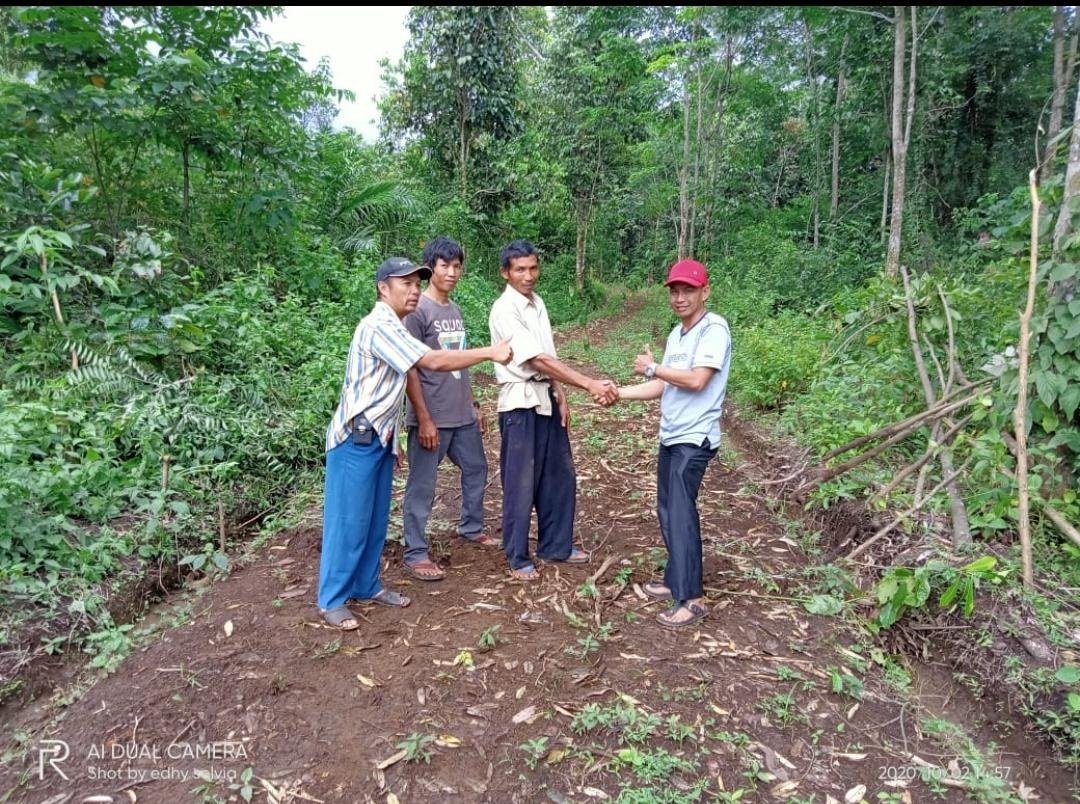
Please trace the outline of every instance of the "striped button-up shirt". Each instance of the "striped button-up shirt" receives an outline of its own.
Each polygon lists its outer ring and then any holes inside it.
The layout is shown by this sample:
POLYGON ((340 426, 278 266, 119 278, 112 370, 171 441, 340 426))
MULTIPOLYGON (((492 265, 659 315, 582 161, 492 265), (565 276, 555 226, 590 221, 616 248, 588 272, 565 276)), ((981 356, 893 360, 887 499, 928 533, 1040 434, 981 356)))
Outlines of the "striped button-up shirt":
POLYGON ((347 367, 339 403, 326 434, 326 450, 330 451, 349 439, 352 419, 364 413, 384 446, 392 440, 399 422, 408 371, 430 348, 412 336, 389 306, 380 300, 368 315, 358 323, 350 347, 347 367))

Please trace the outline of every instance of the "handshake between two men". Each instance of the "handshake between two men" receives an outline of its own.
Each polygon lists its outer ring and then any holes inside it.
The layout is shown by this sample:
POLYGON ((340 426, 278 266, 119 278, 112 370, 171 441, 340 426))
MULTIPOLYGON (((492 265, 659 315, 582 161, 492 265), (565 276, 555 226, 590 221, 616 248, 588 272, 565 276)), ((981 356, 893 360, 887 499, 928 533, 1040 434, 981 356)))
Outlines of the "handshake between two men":
POLYGON ((612 379, 592 379, 585 388, 592 396, 593 401, 607 408, 622 399, 653 399, 658 397, 663 389, 663 381, 655 377, 658 366, 650 347, 646 345, 643 352, 636 356, 634 362, 634 373, 646 377, 646 382, 632 387, 619 387, 612 379))

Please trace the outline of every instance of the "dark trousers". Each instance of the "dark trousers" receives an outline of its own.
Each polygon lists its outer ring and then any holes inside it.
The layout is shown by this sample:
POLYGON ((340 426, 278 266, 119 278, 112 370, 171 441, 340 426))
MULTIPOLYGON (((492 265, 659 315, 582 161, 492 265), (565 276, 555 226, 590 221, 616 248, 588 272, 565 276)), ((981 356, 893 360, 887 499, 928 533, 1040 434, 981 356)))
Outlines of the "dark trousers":
POLYGON ((658 515, 661 532, 668 554, 664 583, 671 591, 673 601, 685 601, 703 597, 702 568, 702 548, 699 517, 696 501, 706 467, 718 450, 710 447, 707 438, 702 446, 683 444, 660 446, 657 467, 658 515))
POLYGON ((530 564, 528 539, 532 509, 536 508, 538 524, 537 557, 548 560, 564 560, 570 555, 576 506, 576 477, 567 430, 562 426, 558 408, 552 396, 552 416, 538 415, 534 409, 519 409, 499 413, 499 425, 501 434, 500 471, 503 494, 502 533, 504 549, 511 569, 520 569, 530 564))

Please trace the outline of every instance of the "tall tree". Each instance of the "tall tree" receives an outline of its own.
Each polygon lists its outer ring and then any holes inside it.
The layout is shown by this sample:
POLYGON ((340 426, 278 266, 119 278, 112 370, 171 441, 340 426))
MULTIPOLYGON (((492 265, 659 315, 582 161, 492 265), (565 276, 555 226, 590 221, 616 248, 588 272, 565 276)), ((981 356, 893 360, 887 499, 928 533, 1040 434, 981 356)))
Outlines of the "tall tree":
POLYGON ((409 13, 410 36, 402 63, 397 68, 401 80, 382 104, 385 126, 394 135, 418 134, 424 139, 428 153, 454 181, 460 198, 470 208, 491 207, 485 198, 503 193, 507 180, 493 168, 495 147, 518 134, 523 126, 518 65, 521 48, 521 12, 512 6, 415 6, 409 13))
POLYGON ((1047 144, 1043 156, 1043 162, 1040 173, 1040 180, 1046 180, 1054 171, 1054 160, 1058 147, 1057 137, 1061 130, 1064 109, 1076 62, 1078 43, 1078 34, 1073 16, 1066 20, 1066 6, 1055 6, 1053 36, 1053 91, 1049 123, 1046 133, 1047 144), (1067 52, 1065 44, 1067 28, 1069 41, 1067 52))
POLYGON ((575 284, 578 289, 584 288, 590 229, 599 197, 624 182, 633 156, 632 148, 646 136, 645 122, 655 103, 656 85, 646 72, 647 60, 639 40, 645 24, 645 10, 629 7, 565 7, 555 11, 551 49, 546 64, 548 78, 546 103, 549 113, 544 119, 552 134, 551 141, 565 170, 565 182, 572 202, 575 233, 575 284))
POLYGON ((902 6, 895 6, 893 19, 894 33, 893 82, 891 125, 891 138, 893 170, 890 229, 885 268, 885 273, 891 280, 898 276, 900 260, 907 171, 907 158, 915 110, 917 50, 918 40, 916 7, 912 6, 909 12, 902 6), (911 19, 911 36, 910 51, 907 44, 906 21, 907 12, 911 19), (905 61, 910 75, 905 78, 905 61), (904 105, 905 85, 907 98, 906 109, 904 105))

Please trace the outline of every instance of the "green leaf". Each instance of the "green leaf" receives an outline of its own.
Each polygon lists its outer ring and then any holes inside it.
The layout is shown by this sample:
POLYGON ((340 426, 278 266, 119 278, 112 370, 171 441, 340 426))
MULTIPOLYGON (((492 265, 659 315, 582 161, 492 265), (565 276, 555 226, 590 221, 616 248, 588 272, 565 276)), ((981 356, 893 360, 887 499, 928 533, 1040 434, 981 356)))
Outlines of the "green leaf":
POLYGON ((836 597, 829 595, 818 594, 803 602, 804 607, 809 613, 830 616, 835 615, 841 612, 843 608, 843 601, 836 597))
POLYGON ((940 608, 949 608, 953 603, 959 591, 962 579, 957 577, 943 593, 939 601, 940 608))
POLYGON ((1061 262, 1057 262, 1054 266, 1050 274, 1050 280, 1053 282, 1061 282, 1074 276, 1077 272, 1077 266, 1075 263, 1061 262))
POLYGON ((898 581, 895 576, 890 575, 883 578, 879 583, 876 589, 876 594, 879 604, 883 604, 895 594, 898 586, 898 581))
POLYGON ((1057 680, 1067 684, 1074 684, 1080 681, 1080 668, 1075 665, 1066 665, 1059 668, 1055 674, 1057 680))
POLYGON ((965 587, 964 610, 965 616, 970 616, 974 608, 974 579, 969 576, 966 581, 965 587))
POLYGON ((1073 383, 1068 387, 1064 393, 1060 395, 1059 401, 1062 411, 1068 420, 1072 420, 1077 409, 1080 405, 1080 383, 1073 383))
POLYGON ((984 574, 994 568, 998 562, 996 556, 983 556, 971 562, 962 568, 964 572, 978 574, 984 574))

